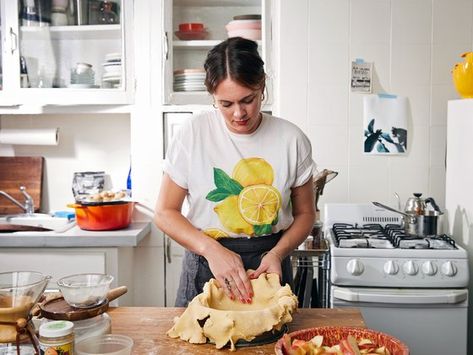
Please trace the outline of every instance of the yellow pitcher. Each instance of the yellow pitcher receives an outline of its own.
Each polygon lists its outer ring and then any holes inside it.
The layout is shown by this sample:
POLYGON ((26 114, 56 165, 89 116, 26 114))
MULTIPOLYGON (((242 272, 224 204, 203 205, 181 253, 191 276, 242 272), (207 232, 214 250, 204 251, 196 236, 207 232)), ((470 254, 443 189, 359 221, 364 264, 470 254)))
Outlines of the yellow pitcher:
POLYGON ((456 63, 452 71, 452 75, 455 87, 457 91, 462 98, 473 98, 473 52, 468 52, 461 55, 465 60, 461 63, 456 63))

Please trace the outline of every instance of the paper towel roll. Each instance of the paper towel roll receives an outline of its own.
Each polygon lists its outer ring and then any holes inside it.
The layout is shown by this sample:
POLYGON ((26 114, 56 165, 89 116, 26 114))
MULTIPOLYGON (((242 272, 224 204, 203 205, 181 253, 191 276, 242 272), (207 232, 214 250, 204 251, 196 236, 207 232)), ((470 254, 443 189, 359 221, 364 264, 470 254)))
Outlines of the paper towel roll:
POLYGON ((52 128, 50 129, 0 129, 0 144, 23 145, 58 145, 59 128, 52 128))

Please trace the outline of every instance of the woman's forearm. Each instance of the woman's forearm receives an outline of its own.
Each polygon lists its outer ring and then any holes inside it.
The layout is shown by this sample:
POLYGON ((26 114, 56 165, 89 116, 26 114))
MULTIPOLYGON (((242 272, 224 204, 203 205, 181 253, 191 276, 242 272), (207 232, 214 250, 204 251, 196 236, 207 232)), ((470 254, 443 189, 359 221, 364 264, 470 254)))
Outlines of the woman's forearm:
POLYGON ((295 216, 292 225, 286 230, 281 238, 275 247, 270 251, 279 256, 281 260, 287 256, 303 242, 307 237, 311 231, 315 218, 315 213, 307 212, 295 216))
POLYGON ((154 221, 157 227, 174 240, 185 248, 196 254, 204 256, 220 244, 215 240, 207 236, 191 224, 186 217, 185 217, 178 211, 170 209, 167 210, 157 211, 155 215, 154 221))

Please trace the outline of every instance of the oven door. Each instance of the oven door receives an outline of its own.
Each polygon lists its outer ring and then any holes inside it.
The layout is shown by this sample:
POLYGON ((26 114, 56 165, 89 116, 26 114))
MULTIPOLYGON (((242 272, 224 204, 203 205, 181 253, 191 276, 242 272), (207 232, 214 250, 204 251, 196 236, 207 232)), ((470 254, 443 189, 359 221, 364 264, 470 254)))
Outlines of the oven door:
POLYGON ((331 301, 332 307, 356 307, 360 309, 367 327, 391 334, 407 344, 412 355, 427 355, 436 354, 463 355, 467 353, 467 327, 468 289, 418 289, 358 288, 331 286, 331 301))

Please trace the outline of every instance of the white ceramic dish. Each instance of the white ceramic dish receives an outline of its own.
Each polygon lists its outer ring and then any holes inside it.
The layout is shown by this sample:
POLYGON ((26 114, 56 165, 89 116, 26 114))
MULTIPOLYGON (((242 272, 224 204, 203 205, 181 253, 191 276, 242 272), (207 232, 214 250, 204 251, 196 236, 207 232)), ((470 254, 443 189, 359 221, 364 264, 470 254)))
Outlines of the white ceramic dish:
POLYGON ((99 88, 99 86, 94 84, 70 84, 69 83, 68 88, 79 89, 86 89, 95 88, 99 88))
POLYGON ((105 60, 109 62, 121 61, 121 53, 109 53, 105 55, 105 60))

